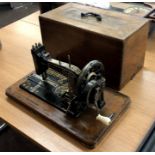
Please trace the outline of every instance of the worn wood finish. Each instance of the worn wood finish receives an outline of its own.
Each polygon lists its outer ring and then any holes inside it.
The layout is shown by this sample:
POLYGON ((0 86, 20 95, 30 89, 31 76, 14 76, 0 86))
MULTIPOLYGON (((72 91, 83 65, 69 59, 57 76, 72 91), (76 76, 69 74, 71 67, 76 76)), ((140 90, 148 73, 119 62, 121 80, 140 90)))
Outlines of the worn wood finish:
POLYGON ((122 88, 143 66, 146 47, 147 40, 148 26, 148 20, 131 16, 118 12, 110 11, 82 5, 78 4, 74 4, 70 3, 72 4, 67 4, 54 10, 45 13, 40 16, 40 23, 43 43, 52 56, 63 61, 67 61, 67 55, 70 54, 71 58, 71 62, 81 68, 92 59, 97 59, 103 62, 105 69, 106 84, 110 87, 118 90, 122 88), (102 21, 96 21, 96 18, 92 17, 88 18, 81 18, 80 16, 81 12, 93 12, 102 15, 102 21))
POLYGON ((105 116, 109 116, 114 113, 114 117, 112 119, 112 123, 109 127, 96 120, 97 112, 95 109, 89 108, 83 113, 80 117, 76 118, 66 115, 65 113, 50 105, 29 93, 20 88, 19 85, 25 81, 26 77, 9 87, 6 91, 6 94, 20 103, 28 107, 34 111, 37 112, 57 125, 62 129, 70 133, 71 134, 82 143, 83 143, 89 148, 94 148, 101 138, 111 127, 115 122, 116 120, 122 116, 122 114, 127 108, 130 102, 130 99, 126 96, 110 89, 106 89, 104 93, 105 99, 106 104, 101 114, 105 116))

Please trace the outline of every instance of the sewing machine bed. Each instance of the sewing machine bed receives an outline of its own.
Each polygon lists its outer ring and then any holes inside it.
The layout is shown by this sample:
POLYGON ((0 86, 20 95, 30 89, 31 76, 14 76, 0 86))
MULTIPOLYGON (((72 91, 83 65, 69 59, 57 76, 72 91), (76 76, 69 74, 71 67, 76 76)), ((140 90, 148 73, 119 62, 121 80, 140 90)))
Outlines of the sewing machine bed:
POLYGON ((108 88, 106 88, 104 95, 106 104, 102 112, 103 115, 110 116, 113 112, 112 122, 110 126, 106 126, 96 119, 97 111, 91 108, 88 109, 77 118, 72 117, 59 110, 51 105, 47 103, 35 96, 20 88, 19 85, 25 81, 27 77, 28 76, 26 76, 11 86, 6 90, 6 95, 16 100, 21 104, 27 107, 43 116, 52 122, 57 125, 57 127, 71 134, 74 138, 78 139, 81 143, 85 144, 88 148, 94 148, 96 145, 103 137, 106 134, 116 121, 117 119, 121 117, 123 113, 127 108, 130 103, 130 99, 126 96, 120 93, 108 88))

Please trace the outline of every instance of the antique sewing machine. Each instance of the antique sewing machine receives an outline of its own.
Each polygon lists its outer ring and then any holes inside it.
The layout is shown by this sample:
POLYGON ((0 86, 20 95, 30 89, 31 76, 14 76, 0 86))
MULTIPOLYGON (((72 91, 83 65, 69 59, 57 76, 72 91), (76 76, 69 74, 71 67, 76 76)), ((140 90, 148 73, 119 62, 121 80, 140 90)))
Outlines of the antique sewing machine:
POLYGON ((55 124, 61 129, 69 133, 89 148, 94 148, 99 141, 100 141, 102 136, 106 134, 111 127, 127 108, 130 103, 130 100, 128 96, 106 87, 106 81, 104 77, 104 67, 102 63, 97 60, 93 60, 89 62, 81 69, 77 66, 71 64, 71 58, 68 54, 68 63, 52 58, 50 53, 46 51, 44 46, 38 43, 32 46, 31 53, 34 61, 35 71, 34 71, 15 83, 6 90, 6 94, 10 97, 14 99, 19 103, 27 107, 43 116, 55 124))
POLYGON ((73 116, 77 117, 89 106, 94 105, 99 112, 103 107, 105 105, 103 93, 105 86, 105 78, 103 77, 104 69, 103 65, 100 61, 96 60, 91 61, 81 70, 76 66, 71 64, 70 57, 68 56, 69 64, 56 59, 52 59, 49 53, 45 51, 45 47, 40 44, 35 44, 32 48, 31 52, 33 57, 35 68, 36 73, 31 74, 24 83, 20 85, 21 88, 38 97, 50 104, 54 106, 64 112, 73 116))

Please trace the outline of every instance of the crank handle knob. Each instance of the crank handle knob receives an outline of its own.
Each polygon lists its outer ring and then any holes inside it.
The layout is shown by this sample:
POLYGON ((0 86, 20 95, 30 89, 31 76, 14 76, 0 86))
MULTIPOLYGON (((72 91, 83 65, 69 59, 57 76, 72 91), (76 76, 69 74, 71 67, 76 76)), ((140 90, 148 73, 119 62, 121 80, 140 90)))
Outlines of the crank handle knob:
POLYGON ((108 117, 103 116, 99 114, 98 114, 96 118, 96 120, 98 120, 107 126, 109 126, 111 124, 112 120, 108 117))

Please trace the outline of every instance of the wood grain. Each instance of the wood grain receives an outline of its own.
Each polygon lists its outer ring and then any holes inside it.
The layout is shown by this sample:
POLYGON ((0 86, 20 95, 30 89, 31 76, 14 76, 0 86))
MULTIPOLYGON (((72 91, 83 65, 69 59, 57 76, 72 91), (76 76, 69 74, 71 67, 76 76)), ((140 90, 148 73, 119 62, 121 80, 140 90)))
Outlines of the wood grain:
MULTIPOLYGON (((39 26, 33 24, 29 22, 24 22, 20 20, 0 30, 0 36, 3 46, 2 50, 0 50, 0 116, 6 120, 18 129, 51 151, 91 151, 81 145, 67 134, 58 129, 50 122, 29 110, 18 104, 14 101, 7 98, 5 94, 5 89, 27 74, 33 70, 33 64, 30 52, 31 45, 35 42, 41 41, 39 26)), ((111 129, 104 138, 95 149, 91 150, 92 151, 135 151, 139 145, 155 119, 155 106, 154 102, 155 98, 154 91, 155 93, 155 44, 154 46, 155 38, 155 33, 148 41, 148 45, 146 53, 144 67, 121 91, 127 95, 130 96, 132 103, 129 108, 124 114, 122 118, 119 119, 114 128, 111 129)), ((31 15, 34 17, 32 18, 30 17, 33 22, 38 20, 38 16, 31 15)))
POLYGON ((38 113, 57 125, 59 131, 59 129, 61 129, 69 133, 82 143, 87 147, 90 148, 94 148, 96 145, 105 135, 110 129, 116 121, 118 118, 123 117, 122 115, 126 110, 130 103, 130 99, 126 96, 111 89, 105 89, 104 94, 105 102, 106 104, 103 109, 101 113, 104 116, 109 116, 113 114, 112 122, 110 126, 107 126, 99 121, 96 120, 97 112, 94 108, 89 108, 82 113, 79 118, 75 118, 65 114, 65 113, 50 105, 29 93, 18 87, 28 78, 26 77, 20 80, 11 86, 6 90, 6 94, 13 99, 15 99, 18 103, 23 105, 38 113))

